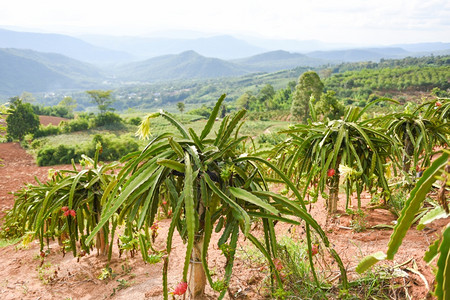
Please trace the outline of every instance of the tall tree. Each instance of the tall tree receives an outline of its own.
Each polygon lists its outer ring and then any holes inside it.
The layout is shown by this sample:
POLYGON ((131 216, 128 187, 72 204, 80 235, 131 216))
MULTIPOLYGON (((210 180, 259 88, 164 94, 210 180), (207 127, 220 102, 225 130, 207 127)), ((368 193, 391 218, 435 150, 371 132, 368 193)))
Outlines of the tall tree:
POLYGON ((309 103, 311 96, 318 100, 321 96, 324 86, 319 77, 317 73, 313 71, 309 71, 304 73, 300 76, 294 92, 291 109, 291 113, 294 118, 301 120, 305 123, 310 114, 309 109, 309 103))
POLYGON ((272 101, 272 100, 275 95, 275 91, 272 85, 268 84, 266 84, 259 92, 257 97, 258 101, 260 104, 260 108, 262 109, 269 108, 273 108, 272 101))
POLYGON ((344 115, 344 105, 337 98, 335 92, 331 90, 321 96, 320 100, 315 103, 315 107, 317 114, 321 115, 325 118, 332 120, 338 119, 344 115))
POLYGON ((236 101, 236 107, 239 109, 248 109, 250 108, 250 104, 253 99, 254 102, 255 98, 249 91, 247 91, 239 97, 236 101))
POLYGON ((13 139, 17 139, 22 140, 25 135, 29 133, 34 133, 39 127, 40 123, 39 118, 34 112, 32 107, 30 103, 23 103, 19 97, 15 97, 10 99, 11 101, 11 105, 8 111, 9 114, 6 119, 8 136, 13 139))
POLYGON ((77 103, 76 100, 69 96, 65 96, 58 104, 58 106, 61 106, 67 108, 68 112, 71 114, 73 114, 73 110, 77 107, 77 103))
POLYGON ((36 100, 34 96, 33 97, 32 93, 24 91, 20 96, 21 101, 24 103, 32 103, 36 102, 36 100))
POLYGON ((183 113, 185 109, 185 105, 184 103, 180 101, 181 102, 177 102, 177 107, 181 114, 182 113, 183 113))
POLYGON ((102 91, 104 90, 90 90, 85 92, 91 97, 91 102, 95 104, 97 104, 97 106, 100 112, 100 114, 104 114, 108 111, 110 111, 114 109, 110 106, 113 102, 112 97, 112 90, 102 91))

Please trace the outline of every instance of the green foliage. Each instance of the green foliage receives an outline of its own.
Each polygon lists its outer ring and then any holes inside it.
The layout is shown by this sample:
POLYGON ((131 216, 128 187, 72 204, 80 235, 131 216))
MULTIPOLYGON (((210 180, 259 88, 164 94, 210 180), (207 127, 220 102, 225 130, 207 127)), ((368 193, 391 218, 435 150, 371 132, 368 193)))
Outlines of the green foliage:
POLYGON ((77 101, 71 97, 69 96, 65 96, 58 104, 57 106, 62 107, 63 107, 70 113, 67 115, 73 115, 73 111, 77 106, 77 101))
POLYGON ((440 66, 417 66, 419 65, 404 67, 389 67, 359 68, 354 71, 349 71, 342 73, 338 73, 324 80, 326 88, 336 91, 338 97, 358 99, 367 99, 370 95, 376 91, 383 91, 392 90, 405 91, 409 89, 424 91, 428 91, 435 87, 445 90, 450 88, 448 81, 448 74, 450 70, 449 64, 440 66))
POLYGON ((277 133, 264 133, 257 136, 256 142, 261 145, 262 144, 264 144, 272 146, 272 147, 280 144, 284 142, 287 137, 286 135, 277 133))
POLYGON ((328 91, 321 96, 319 100, 314 104, 317 114, 321 115, 325 118, 329 119, 334 120, 341 118, 344 114, 344 105, 338 100, 334 91, 328 91))
POLYGON ((33 138, 39 138, 52 135, 57 135, 61 133, 61 127, 52 125, 53 124, 50 124, 46 126, 40 125, 38 130, 36 130, 33 134, 33 138))
MULTIPOLYGON (((415 217, 421 207, 426 196, 438 178, 443 179, 443 185, 450 186, 450 182, 448 179, 450 175, 450 155, 447 150, 437 159, 433 163, 423 174, 416 186, 411 192, 407 201, 395 226, 388 245, 387 253, 380 252, 366 257, 358 264, 357 271, 361 273, 365 271, 379 261, 386 258, 392 260, 400 247, 407 231, 415 220, 415 217)), ((424 259, 429 262, 438 255, 440 256, 437 262, 438 269, 436 275, 436 282, 435 295, 440 299, 448 299, 450 291, 448 283, 450 279, 450 274, 448 271, 449 262, 450 236, 450 227, 447 226, 443 231, 442 237, 432 244, 426 253, 424 259)), ((448 210, 448 200, 445 196, 445 186, 443 186, 443 197, 441 204, 444 208, 448 210)))
POLYGON ((143 120, 139 117, 134 117, 129 119, 128 118, 127 123, 135 126, 141 125, 140 124, 142 121, 143 120))
POLYGON ((93 122, 93 127, 97 127, 108 126, 108 125, 113 126, 117 126, 121 127, 123 125, 123 121, 121 117, 119 115, 112 112, 106 112, 106 111, 94 117, 93 122))
POLYGON ((69 121, 62 121, 59 125, 60 128, 62 133, 69 133, 73 132, 82 131, 89 129, 90 125, 89 120, 85 118, 80 117, 69 121))
POLYGON ((32 105, 33 109, 34 112, 38 115, 54 116, 58 117, 69 118, 73 118, 73 111, 71 111, 68 107, 59 105, 53 106, 32 105))
POLYGON ((282 131, 292 137, 276 148, 273 156, 277 158, 280 166, 288 176, 293 177, 295 182, 303 184, 305 194, 310 193, 315 201, 328 185, 329 191, 328 210, 331 214, 336 211, 336 204, 339 187, 339 178, 342 172, 346 180, 347 209, 352 192, 356 189, 358 200, 358 208, 361 208, 360 195, 364 187, 371 192, 378 191, 372 187, 378 187, 382 189, 384 198, 389 198, 390 191, 385 175, 385 165, 388 159, 392 161, 394 159, 395 147, 393 140, 371 125, 371 120, 362 120, 362 116, 368 107, 362 109, 355 107, 348 107, 343 120, 325 120, 319 123, 316 118, 315 109, 311 106, 312 123, 293 125, 288 131, 282 131))
POLYGON ((8 110, 8 115, 6 119, 8 137, 15 139, 22 140, 25 135, 29 133, 34 133, 39 127, 39 118, 33 111, 31 104, 27 103, 23 103, 18 97, 10 98, 11 104, 8 110))
POLYGON ((324 86, 319 77, 318 74, 313 71, 309 71, 304 73, 299 77, 298 82, 295 89, 292 100, 291 113, 294 118, 301 120, 305 123, 310 115, 310 110, 309 105, 311 97, 315 99, 320 99, 324 86))
POLYGON ((98 157, 104 161, 109 161, 118 160, 122 157, 138 149, 139 145, 134 138, 125 136, 117 137, 113 134, 107 135, 100 135, 98 134, 93 136, 92 141, 87 143, 83 143, 75 146, 71 145, 65 145, 61 144, 56 146, 48 145, 38 151, 36 159, 38 166, 45 166, 71 163, 72 159, 76 161, 80 160, 83 154, 90 156, 94 156, 98 142, 102 145, 102 150, 98 157))
POLYGON ((4 105, 0 105, 0 134, 4 132, 6 132, 7 128, 5 125, 4 115, 6 115, 8 114, 7 109, 4 105))
POLYGON ((185 109, 185 104, 182 102, 178 102, 177 105, 177 107, 181 114, 182 113, 183 113, 185 109))
POLYGON ((411 168, 418 171, 430 165, 430 159, 434 152, 434 147, 441 145, 444 146, 449 144, 447 137, 450 133, 450 128, 442 124, 445 120, 445 116, 441 116, 440 113, 450 109, 450 100, 441 99, 445 106, 435 106, 436 101, 428 102, 413 111, 407 106, 404 112, 388 114, 377 120, 381 127, 386 128, 387 134, 393 138, 400 147, 403 157, 398 160, 402 160, 403 171, 407 173, 411 173, 411 168))
MULTIPOLYGON (((310 284, 312 279, 310 276, 310 268, 308 262, 308 247, 305 243, 297 241, 287 237, 281 239, 279 247, 279 257, 280 261, 278 265, 284 277, 284 289, 285 291, 302 299, 321 299, 326 298, 327 294, 323 289, 327 289, 328 285, 322 275, 319 279, 320 283, 319 287, 310 284)), ((320 252, 314 255, 321 255, 320 252)), ((319 247, 316 243, 315 247, 319 247)))
MULTIPOLYGON (((83 156, 82 165, 87 166, 79 171, 75 168, 71 171, 58 171, 50 174, 50 180, 45 183, 38 182, 36 186, 30 185, 15 193, 15 201, 13 209, 6 214, 4 226, 9 227, 15 226, 20 233, 31 232, 34 236, 39 238, 41 251, 43 250, 45 241, 49 242, 50 238, 58 237, 61 243, 67 242, 71 251, 77 256, 77 242, 83 251, 89 254, 92 244, 86 242, 87 233, 91 232, 98 222, 105 199, 116 181, 113 170, 119 165, 115 163, 102 165, 98 164, 98 155, 101 147, 98 147, 94 159, 83 156)), ((108 238, 109 223, 115 224, 113 219, 102 228, 102 232, 97 241, 97 248, 105 248, 109 241, 101 243, 102 238, 108 238)))
POLYGON ((201 116, 205 118, 209 118, 211 114, 212 108, 213 107, 208 107, 205 105, 203 105, 199 108, 190 110, 188 113, 189 114, 193 115, 197 115, 201 116))
MULTIPOLYGON (((325 247, 329 249, 330 245, 323 231, 317 223, 307 212, 300 194, 293 185, 282 173, 266 160, 251 156, 246 156, 244 141, 248 137, 239 137, 238 133, 245 111, 240 111, 233 115, 225 116, 216 134, 211 138, 207 138, 212 129, 225 97, 224 94, 216 104, 207 123, 199 135, 192 128, 187 129, 169 114, 163 111, 150 115, 143 121, 139 133, 143 135, 148 134, 150 118, 163 117, 178 130, 178 134, 162 133, 151 140, 143 151, 128 155, 124 161, 125 165, 119 175, 119 182, 106 203, 99 224, 91 233, 87 241, 89 243, 97 232, 120 210, 127 229, 145 230, 151 226, 155 220, 159 204, 163 198, 173 212, 167 240, 167 262, 170 258, 174 230, 177 229, 183 240, 187 244, 185 261, 183 271, 183 281, 187 280, 187 273, 190 261, 201 261, 209 284, 214 286, 206 259, 214 225, 220 218, 224 230, 217 244, 226 259, 224 286, 228 285, 231 276, 238 236, 243 233, 263 254, 270 265, 277 284, 281 288, 281 280, 272 260, 277 256, 277 246, 273 220, 299 224, 292 217, 300 217, 306 221, 307 243, 311 247, 310 227, 314 229, 323 241, 325 247), (269 192, 262 174, 265 167, 278 173, 284 181, 296 194, 295 202, 269 192), (250 223, 253 216, 263 221, 264 230, 264 244, 250 234, 250 223)), ((309 256, 311 270, 315 276, 311 255, 309 256)), ((345 271, 342 267, 343 284, 346 284, 345 271)), ((227 289, 223 289, 219 298, 223 298, 227 289)), ((140 236, 150 241, 151 236, 140 236)))
POLYGON ((76 155, 76 147, 63 145, 59 145, 55 147, 49 146, 40 150, 37 155, 36 161, 39 166, 45 166, 63 164, 67 164, 69 163, 73 160, 71 159, 78 160, 82 157, 80 154, 76 155))
POLYGON ((112 91, 110 90, 105 91, 101 90, 89 90, 85 92, 90 96, 91 100, 92 103, 96 104, 99 110, 101 115, 107 113, 105 112, 109 111, 113 110, 111 106, 113 102, 112 97, 112 91))

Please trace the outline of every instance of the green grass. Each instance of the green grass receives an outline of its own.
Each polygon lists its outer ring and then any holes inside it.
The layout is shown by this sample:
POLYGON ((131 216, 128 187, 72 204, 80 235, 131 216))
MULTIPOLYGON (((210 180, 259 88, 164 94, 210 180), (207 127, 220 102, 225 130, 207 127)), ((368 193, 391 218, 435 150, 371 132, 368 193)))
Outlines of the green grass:
MULTIPOLYGON (((36 139, 31 144, 25 143, 31 154, 36 157, 39 150, 49 146, 54 148, 60 145, 70 146, 79 148, 91 143, 93 136, 97 134, 104 136, 113 134, 119 137, 132 137, 138 141, 140 148, 144 148, 149 140, 139 140, 135 136, 138 126, 126 124, 118 130, 111 128, 105 127, 45 137, 36 139)), ((288 129, 289 122, 283 121, 261 121, 247 120, 239 131, 240 135, 246 135, 254 138, 254 142, 259 150, 269 148, 283 141, 283 136, 278 135, 279 130, 288 129)), ((186 114, 179 114, 174 114, 176 119, 186 126, 192 128, 199 136, 208 121, 201 116, 186 114)), ((164 132, 170 132, 177 136, 178 130, 165 119, 160 117, 150 120, 150 139, 164 132)), ((208 137, 212 138, 218 132, 220 121, 216 121, 208 137)), ((123 118, 126 116, 141 117, 142 119, 146 116, 133 111, 120 116, 123 118)))
POLYGON ((310 266, 308 261, 307 246, 305 242, 301 240, 297 240, 291 237, 283 236, 278 240, 278 257, 282 268, 280 271, 283 283, 283 291, 275 290, 271 295, 270 286, 270 276, 268 270, 267 262, 263 255, 252 246, 247 246, 238 250, 237 257, 241 260, 260 270, 265 276, 261 283, 262 287, 260 290, 272 299, 368 299, 392 299, 392 295, 404 296, 404 284, 401 278, 401 272, 397 269, 387 266, 378 266, 373 270, 360 275, 356 275, 349 283, 349 291, 341 290, 337 280, 333 281, 334 274, 332 265, 327 265, 325 256, 327 255, 326 251, 322 248, 314 258, 319 278, 319 287, 315 284, 310 271, 310 266))
POLYGON ((15 237, 17 238, 5 239, 0 239, 0 248, 3 248, 12 245, 14 245, 21 241, 22 237, 15 237))

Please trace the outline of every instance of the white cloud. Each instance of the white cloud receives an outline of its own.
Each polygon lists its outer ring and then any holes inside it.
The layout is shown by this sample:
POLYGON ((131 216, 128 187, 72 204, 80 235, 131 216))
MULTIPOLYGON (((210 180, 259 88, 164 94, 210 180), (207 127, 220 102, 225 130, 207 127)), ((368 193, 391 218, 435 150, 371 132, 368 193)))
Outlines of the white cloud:
POLYGON ((16 0, 0 2, 0 25, 31 27, 54 30, 65 30, 135 35, 168 29, 181 29, 211 32, 236 33, 240 32, 257 34, 261 36, 300 39, 317 39, 335 42, 356 42, 371 43, 410 42, 418 39, 450 41, 450 1, 446 0, 343 0, 339 1, 331 0, 314 1, 300 0, 257 1, 253 0, 231 0, 224 2, 205 0, 173 0, 159 1, 137 0, 120 1, 114 0, 81 0, 75 1, 45 0, 16 0))

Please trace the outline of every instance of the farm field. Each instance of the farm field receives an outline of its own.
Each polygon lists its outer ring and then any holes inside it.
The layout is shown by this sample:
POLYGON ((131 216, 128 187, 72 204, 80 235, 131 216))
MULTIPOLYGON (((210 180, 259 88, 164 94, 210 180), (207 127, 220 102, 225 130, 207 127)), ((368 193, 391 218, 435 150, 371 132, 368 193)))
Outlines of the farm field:
MULTIPOLYGON (((1 124, 0 163, 0 261, 6 267, 0 270, 0 298, 47 299, 168 299, 351 299, 447 299, 450 232, 448 188, 450 184, 449 135, 450 93, 444 72, 449 62, 444 56, 418 64, 441 63, 445 66, 431 66, 419 77, 389 85, 389 75, 407 76, 409 68, 386 68, 384 61, 374 65, 342 65, 324 83, 315 71, 302 72, 297 82, 289 81, 286 87, 258 84, 258 92, 247 90, 238 99, 228 99, 223 93, 213 106, 205 104, 187 111, 188 100, 176 102, 177 113, 161 109, 146 115, 133 109, 116 113, 112 105, 117 95, 113 90, 91 90, 85 92, 98 107, 93 111, 74 112, 75 101, 67 96, 56 106, 33 105, 18 97, 11 98, 11 103, 1 107, 7 126, 1 124)), ((408 60, 386 62, 409 64, 408 60)))
MULTIPOLYGON (((124 254, 120 259, 116 248, 110 264, 114 279, 100 280, 99 276, 107 264, 106 259, 97 257, 95 253, 82 257, 78 261, 69 252, 63 257, 57 242, 50 242, 51 251, 40 267, 39 245, 33 242, 23 249, 19 244, 0 248, 0 279, 0 298, 5 299, 148 299, 162 299, 162 262, 152 265, 142 263, 139 253, 134 259, 124 254)), ((385 249, 392 230, 388 229, 371 229, 373 225, 386 224, 391 225, 394 218, 388 210, 376 209, 367 214, 365 222, 366 230, 357 233, 351 226, 351 217, 345 214, 343 206, 345 200, 341 199, 337 215, 326 224, 326 211, 322 199, 311 208, 311 214, 326 231, 331 242, 341 257, 351 279, 355 281, 359 276, 354 271, 356 265, 365 255, 385 249)), ((406 299, 406 294, 415 299, 424 299, 429 289, 415 270, 424 276, 429 287, 433 286, 433 275, 430 267, 422 260, 425 250, 449 219, 443 219, 420 231, 410 229, 394 261, 389 266, 380 264, 383 268, 377 270, 390 279, 385 282, 378 278, 378 284, 386 284, 386 294, 393 299, 406 299)), ((34 183, 34 176, 41 180, 47 179, 49 167, 37 167, 31 156, 14 143, 1 143, 0 148, 0 156, 4 159, 0 192, 0 207, 2 211, 13 206, 13 197, 9 192, 21 188, 24 183, 34 183)), ((234 298, 228 295, 226 299, 265 299, 267 292, 263 283, 268 274, 264 263, 253 261, 251 257, 256 253, 242 237, 238 244, 237 256, 229 289, 234 298)), ((185 247, 179 236, 175 235, 169 268, 168 283, 170 291, 180 280, 180 271, 184 258, 185 247)), ((301 241, 304 237, 301 226, 279 224, 275 229, 280 240, 289 237, 295 241, 301 241)), ((215 246, 210 246, 208 261, 212 269, 215 265, 219 270, 224 263, 220 250, 215 246)), ((163 249, 170 220, 162 219, 159 223, 160 231, 153 247, 163 249)), ((216 299, 217 295, 207 287, 205 299, 216 299)), ((367 212, 368 195, 363 195, 363 210, 367 212)), ((316 261, 318 265, 322 264, 327 258, 320 253, 316 261)), ((254 234, 261 234, 261 228, 256 224, 253 230, 254 234)), ((69 169, 70 165, 50 167, 55 169, 69 169)), ((352 294, 365 286, 349 288, 352 294)), ((213 240, 219 237, 215 234, 213 240)))

